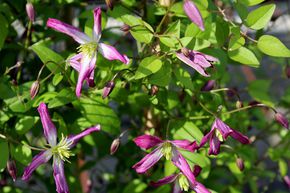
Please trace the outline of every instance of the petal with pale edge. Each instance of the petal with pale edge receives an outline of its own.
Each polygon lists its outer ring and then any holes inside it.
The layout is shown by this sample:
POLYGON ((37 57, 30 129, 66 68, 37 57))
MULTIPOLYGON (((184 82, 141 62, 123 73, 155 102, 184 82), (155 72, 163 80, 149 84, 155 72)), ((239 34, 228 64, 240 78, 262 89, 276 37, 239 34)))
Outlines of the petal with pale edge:
POLYGON ((237 140, 243 144, 249 144, 250 142, 249 138, 241 133, 237 131, 233 130, 232 131, 231 135, 230 133, 231 137, 232 137, 237 140))
POLYGON ((63 33, 70 36, 71 37, 76 41, 81 44, 83 44, 91 41, 89 36, 82 32, 77 28, 73 26, 67 24, 56 19, 50 18, 49 18, 46 25, 51 28, 55 30, 63 33))
POLYGON ((111 60, 118 60, 124 63, 125 64, 129 64, 129 60, 127 56, 125 55, 120 54, 114 47, 103 43, 100 43, 98 49, 99 51, 106 59, 111 60))
POLYGON ((220 144, 221 144, 217 136, 216 135, 212 135, 210 139, 209 145, 210 145, 209 151, 208 154, 211 155, 215 155, 219 154, 220 148, 220 144))
POLYGON ((192 22, 196 24, 203 32, 204 30, 204 26, 201 14, 200 13, 200 12, 193 2, 190 0, 185 0, 183 7, 184 10, 186 14, 192 22))
POLYGON ((101 130, 101 126, 99 125, 95 125, 97 126, 91 127, 86 129, 80 133, 76 135, 72 135, 68 137, 68 141, 72 142, 72 146, 71 144, 70 148, 74 146, 80 139, 92 133, 92 132, 96 132, 101 130))
POLYGON ((148 170, 160 160, 163 155, 162 152, 161 146, 160 146, 154 150, 150 153, 148 154, 131 168, 135 169, 137 173, 144 173, 148 170))
POLYGON ((81 63, 80 62, 82 58, 83 54, 81 53, 77 53, 79 54, 76 54, 68 59, 67 61, 69 64, 71 66, 77 71, 79 72, 81 67, 81 63))
POLYGON ((174 141, 169 141, 173 144, 179 148, 180 148, 193 152, 197 149, 198 149, 198 146, 196 142, 197 141, 191 142, 187 140, 172 140, 174 141))
POLYGON ((38 106, 38 111, 40 115, 41 120, 43 127, 45 138, 46 138, 48 143, 52 146, 55 146, 57 142, 57 133, 56 128, 52 121, 51 120, 50 115, 49 115, 47 107, 45 103, 40 103, 39 108, 38 106))
POLYGON ((149 149, 163 142, 161 139, 155 136, 147 135, 141 135, 143 136, 138 136, 138 137, 134 139, 135 144, 141 148, 145 149, 149 149))
POLYGON ((181 189, 179 184, 178 181, 174 181, 176 182, 174 183, 172 193, 182 193, 182 189, 181 189))
POLYGON ((158 187, 163 185, 173 183, 179 175, 180 174, 172 174, 174 175, 167 176, 155 182, 151 182, 150 185, 154 187, 158 187))
POLYGON ((197 193, 211 193, 204 185, 196 181, 194 185, 190 185, 194 187, 191 187, 191 189, 192 189, 197 193))
POLYGON ((53 172, 54 178, 56 185, 56 191, 59 193, 69 193, 69 191, 67 183, 64 172, 64 166, 63 162, 58 156, 54 156, 53 163, 53 172))
POLYGON ((101 8, 99 7, 95 9, 94 10, 94 23, 93 38, 94 41, 98 42, 101 36, 101 8))
POLYGON ((218 129, 218 130, 222 135, 224 140, 225 139, 229 136, 227 135, 230 135, 231 134, 233 129, 232 129, 222 121, 218 118, 216 118, 212 126, 212 128, 214 128, 218 129))
POLYGON ((43 151, 36 155, 33 159, 31 163, 24 169, 24 173, 22 177, 22 180, 28 180, 31 176, 34 170, 36 170, 40 165, 45 163, 49 161, 52 156, 52 153, 48 150, 44 151, 43 151))
POLYGON ((213 134, 214 136, 215 129, 211 129, 211 131, 206 134, 202 139, 200 143, 199 148, 203 147, 207 141, 209 141, 212 137, 213 134))
POLYGON ((201 66, 195 63, 191 60, 190 59, 190 58, 186 56, 182 53, 176 53, 177 58, 178 58, 183 62, 196 70, 197 72, 206 77, 210 77, 209 76, 201 66))

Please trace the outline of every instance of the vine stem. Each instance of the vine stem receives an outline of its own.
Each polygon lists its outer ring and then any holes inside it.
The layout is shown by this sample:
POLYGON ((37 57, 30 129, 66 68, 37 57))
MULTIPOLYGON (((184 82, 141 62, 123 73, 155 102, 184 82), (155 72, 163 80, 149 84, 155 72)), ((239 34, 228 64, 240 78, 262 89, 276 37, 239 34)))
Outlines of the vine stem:
POLYGON ((264 107, 269 108, 275 112, 276 113, 278 112, 272 107, 270 107, 264 104, 255 104, 257 105, 252 105, 240 108, 230 111, 222 113, 223 114, 228 115, 226 114, 231 114, 237 112, 245 110, 256 107, 264 107))

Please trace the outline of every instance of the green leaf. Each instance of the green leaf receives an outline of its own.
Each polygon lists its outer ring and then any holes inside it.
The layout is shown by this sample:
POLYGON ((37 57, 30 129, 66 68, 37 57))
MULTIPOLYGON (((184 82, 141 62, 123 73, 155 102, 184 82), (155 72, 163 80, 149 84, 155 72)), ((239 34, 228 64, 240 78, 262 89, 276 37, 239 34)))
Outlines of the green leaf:
POLYGON ((60 83, 63 78, 63 75, 60 73, 58 73, 54 75, 52 82, 54 86, 56 86, 60 83))
POLYGON ((229 51, 228 52, 228 56, 233 60, 245 65, 248 65, 252 67, 259 67, 260 63, 254 53, 250 50, 245 47, 240 47, 240 48, 235 50, 229 51))
POLYGON ((2 172, 6 167, 7 162, 9 157, 9 153, 8 144, 7 142, 1 139, 0 140, 0 152, 1 156, 0 163, 0 172, 2 172))
POLYGON ((21 118, 16 124, 15 128, 17 133, 21 135, 22 134, 24 134, 32 128, 39 119, 39 117, 26 116, 26 117, 21 118))
POLYGON ((162 86, 164 87, 168 85, 171 79, 171 69, 170 64, 166 63, 165 62, 162 66, 162 68, 154 74, 153 73, 150 77, 149 75, 148 82, 150 83, 158 86, 162 86))
POLYGON ((124 188, 123 193, 129 193, 127 192, 134 193, 140 193, 144 191, 147 187, 147 184, 138 179, 135 179, 132 181, 124 188))
POLYGON ((248 14, 248 9, 244 4, 238 3, 234 3, 234 7, 235 9, 238 13, 241 19, 244 20, 247 18, 248 14))
POLYGON ((9 82, 8 78, 4 77, 0 77, 0 99, 7 99, 12 97, 15 96, 15 95, 12 89, 11 88, 11 84, 9 82))
POLYGON ((255 80, 250 83, 248 88, 249 92, 250 95, 256 100, 272 107, 274 106, 274 103, 272 101, 271 97, 269 96, 270 90, 271 81, 269 80, 255 80))
POLYGON ((177 122, 173 122, 170 126, 175 131, 173 135, 174 137, 174 139, 186 139, 190 141, 195 141, 196 139, 199 143, 200 142, 203 136, 203 134, 195 124, 191 121, 175 121, 177 122))
POLYGON ((277 38, 273 36, 269 35, 264 35, 259 38, 257 46, 258 46, 259 50, 268 55, 276 57, 290 57, 290 50, 277 38))
POLYGON ((240 0, 238 1, 245 5, 249 6, 253 6, 258 4, 266 0, 240 0))
POLYGON ((53 73, 56 74, 62 71, 64 64, 62 64, 64 61, 63 57, 52 50, 48 47, 47 42, 43 41, 39 41, 31 46, 30 48, 35 52, 43 63, 46 64, 47 68, 53 73))
POLYGON ((92 99, 86 98, 80 98, 80 100, 76 101, 73 103, 75 107, 80 109, 81 112, 83 117, 87 119, 92 125, 100 124, 101 126, 102 131, 105 131, 111 134, 116 134, 119 132, 120 126, 120 121, 118 117, 114 111, 105 103, 103 99, 99 98, 95 97, 97 98, 90 98, 92 99))
POLYGON ((10 146, 10 151, 13 158, 18 161, 24 165, 28 165, 32 160, 32 154, 31 149, 24 145, 20 145, 14 146, 12 143, 10 146))
POLYGON ((188 72, 181 68, 176 68, 178 69, 175 69, 174 73, 178 81, 179 82, 186 88, 193 91, 194 87, 190 74, 188 72))
POLYGON ((224 21, 224 20, 219 17, 218 16, 216 23, 216 29, 215 34, 217 41, 218 45, 220 46, 224 45, 224 44, 227 39, 229 35, 229 27, 228 23, 224 21))
POLYGON ((240 36, 236 37, 238 36, 232 36, 229 43, 229 50, 231 51, 241 48, 243 45, 244 47, 245 42, 245 38, 240 36))
POLYGON ((246 21, 246 25, 252 29, 256 30, 263 29, 267 24, 270 20, 275 10, 275 4, 269 4, 260 7, 249 13, 245 21, 246 21))
POLYGON ((1 50, 5 42, 5 40, 8 34, 8 23, 4 16, 1 13, 0 15, 0 21, 1 25, 0 32, 0 50, 1 50))
POLYGON ((150 56, 152 57, 148 57, 142 60, 141 63, 140 63, 135 75, 135 79, 140 79, 150 75, 157 72, 161 67, 162 65, 162 61, 156 56, 150 56))
POLYGON ((66 89, 62 89, 50 102, 49 101, 48 108, 53 108, 65 105, 66 104, 70 103, 75 100, 76 100, 76 97, 74 93, 71 89, 67 88, 64 88, 66 89))
POLYGON ((278 166, 279 164, 279 170, 282 177, 286 176, 288 171, 288 166, 286 162, 282 159, 279 159, 278 166))

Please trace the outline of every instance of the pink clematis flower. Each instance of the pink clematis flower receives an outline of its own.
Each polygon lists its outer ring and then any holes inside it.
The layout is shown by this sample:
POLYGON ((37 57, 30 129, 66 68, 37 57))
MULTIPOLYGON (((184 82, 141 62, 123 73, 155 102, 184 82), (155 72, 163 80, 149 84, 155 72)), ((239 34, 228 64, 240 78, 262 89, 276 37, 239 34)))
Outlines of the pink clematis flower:
MULTIPOLYGON (((190 189, 194 190, 197 193, 210 193, 210 191, 205 188, 203 184, 202 184, 197 181, 195 181, 195 183, 190 182, 185 175, 184 176, 182 172, 177 173, 179 174, 174 174, 163 178, 157 181, 158 182, 153 182, 149 183, 154 187, 158 187, 167 184, 173 183, 173 188, 172 193, 182 193, 182 191, 186 191, 186 192, 190 189)), ((195 165, 193 170, 192 172, 195 177, 197 177, 201 171, 201 167, 197 165, 195 165)))
POLYGON ((205 28, 204 27, 203 20, 199 10, 198 9, 195 5, 191 0, 185 0, 184 5, 183 3, 183 8, 186 14, 190 20, 194 23, 195 23, 203 32, 205 28))
POLYGON ((188 50, 185 48, 184 47, 181 51, 176 53, 177 58, 181 60, 183 62, 196 70, 197 72, 206 77, 209 77, 208 73, 204 70, 207 68, 212 66, 212 62, 217 62, 218 60, 217 58, 207 55, 197 51, 192 50, 188 50))
POLYGON ((128 65, 129 61, 128 56, 120 54, 113 46, 111 46, 103 43, 99 43, 101 36, 101 9, 97 7, 94 11, 94 24, 92 38, 87 35, 79 30, 79 29, 55 19, 49 18, 47 22, 47 26, 55 30, 71 36, 74 40, 80 44, 78 49, 79 53, 70 58, 68 62, 73 68, 79 72, 79 74, 76 89, 76 96, 80 98, 83 81, 86 80, 90 87, 94 85, 94 73, 95 65, 97 58, 97 52, 100 52, 106 59, 111 60, 118 60, 128 65))
POLYGON ((141 160, 133 166, 137 173, 144 173, 148 170, 154 165, 164 156, 167 160, 171 160, 175 166, 179 168, 182 172, 189 180, 193 185, 195 182, 195 178, 191 171, 190 167, 185 159, 178 150, 178 148, 194 152, 198 147, 195 141, 191 142, 187 140, 162 140, 155 136, 147 135, 143 135, 133 139, 136 145, 144 149, 149 149, 153 147, 157 146, 157 148, 147 155, 141 160))
POLYGON ((61 140, 57 144, 57 132, 55 127, 50 118, 47 107, 44 103, 41 103, 38 108, 38 112, 39 112, 44 131, 44 135, 48 143, 49 148, 47 148, 34 157, 31 163, 25 168, 24 173, 21 180, 28 180, 31 176, 34 170, 36 170, 40 165, 45 163, 49 161, 53 156, 53 163, 54 177, 56 185, 56 191, 59 193, 69 193, 68 185, 65 178, 64 167, 64 161, 68 161, 68 158, 73 155, 70 150, 73 146, 74 147, 79 140, 89 134, 100 130, 100 124, 90 128, 88 128, 79 134, 66 137, 62 136, 61 140))
POLYGON ((218 118, 216 118, 211 128, 211 131, 203 137, 200 143, 200 147, 204 146, 207 141, 209 141, 209 144, 210 146, 208 154, 211 155, 211 154, 215 155, 219 154, 220 149, 220 145, 222 141, 226 140, 229 135, 243 144, 247 144, 250 143, 250 142, 247 136, 244 135, 239 132, 234 130, 231 128, 218 118))

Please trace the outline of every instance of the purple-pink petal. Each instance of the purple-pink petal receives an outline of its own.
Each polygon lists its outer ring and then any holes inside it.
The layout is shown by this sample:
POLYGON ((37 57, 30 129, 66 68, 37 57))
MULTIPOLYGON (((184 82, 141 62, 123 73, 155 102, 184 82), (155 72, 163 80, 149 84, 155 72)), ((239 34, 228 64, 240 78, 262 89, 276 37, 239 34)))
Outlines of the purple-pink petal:
POLYGON ((82 53, 78 53, 71 57, 67 60, 70 65, 71 66, 77 71, 79 72, 81 67, 81 63, 80 62, 82 58, 83 54, 82 53))
POLYGON ((204 68, 207 68, 212 66, 213 65, 209 62, 208 61, 203 54, 199 53, 197 53, 192 56, 193 62, 199 65, 204 68))
POLYGON ((232 129, 222 121, 218 118, 216 118, 212 126, 212 129, 216 128, 214 129, 217 129, 222 135, 224 140, 225 139, 229 136, 227 135, 230 135, 232 133, 232 129))
POLYGON ((182 53, 176 53, 177 58, 178 58, 183 62, 196 70, 197 72, 206 77, 210 77, 209 76, 204 69, 204 68, 197 64, 193 62, 190 58, 186 56, 182 53))
POLYGON ((132 168, 136 170, 137 173, 144 173, 148 170, 160 160, 163 155, 162 152, 161 146, 160 146, 154 150, 150 153, 148 154, 142 159, 132 167, 132 168))
POLYGON ((198 165, 194 165, 193 169, 193 173, 196 178, 200 173, 202 170, 202 168, 198 165))
POLYGON ((54 155, 53 166, 53 173, 56 186, 56 191, 59 193, 69 193, 69 191, 67 183, 65 176, 64 170, 64 166, 63 162, 59 157, 55 156, 54 155))
POLYGON ((40 115, 40 117, 43 127, 45 137, 47 141, 51 146, 55 146, 57 142, 57 133, 55 125, 52 122, 49 114, 48 111, 47 107, 45 103, 40 103, 39 108, 38 106, 38 111, 40 115))
POLYGON ((80 133, 76 135, 72 135, 68 137, 68 141, 72 142, 72 146, 71 144, 70 148, 74 146, 80 139, 92 133, 92 132, 96 132, 101 130, 101 126, 99 125, 97 125, 86 129, 80 133))
POLYGON ((43 164, 49 161, 52 156, 52 153, 48 150, 44 151, 43 151, 36 155, 33 159, 31 163, 25 168, 24 173, 22 177, 22 180, 28 180, 31 176, 33 172, 34 171, 42 164, 43 164))
POLYGON ((197 193, 211 193, 204 185, 196 181, 194 185, 190 185, 193 186, 191 188, 197 193))
POLYGON ((99 7, 95 9, 94 10, 94 23, 93 38, 94 41, 98 42, 101 36, 101 8, 99 7))
POLYGON ((176 182, 174 183, 172 193, 182 193, 182 189, 181 189, 179 184, 178 181, 174 181, 176 182))
POLYGON ((215 129, 211 129, 211 131, 206 134, 202 139, 200 143, 199 148, 203 147, 206 143, 208 141, 213 137, 211 136, 215 134, 214 131, 215 133, 215 129))
POLYGON ((77 28, 73 26, 69 25, 58 20, 57 19, 49 18, 46 25, 51 28, 55 30, 63 33, 70 36, 76 41, 81 44, 83 44, 89 42, 90 42, 90 37, 86 35, 86 34, 82 32, 77 28))
POLYGON ((114 47, 103 43, 100 43, 98 47, 99 52, 107 59, 110 60, 118 60, 124 63, 125 64, 129 64, 129 60, 127 56, 125 55, 120 54, 114 47))
POLYGON ((145 149, 149 149, 163 142, 164 141, 159 138, 155 136, 149 135, 141 135, 143 136, 138 136, 138 137, 134 139, 135 144, 141 148, 145 149))
POLYGON ((174 175, 167 176, 155 182, 151 182, 150 185, 154 187, 158 187, 163 185, 173 183, 179 175, 180 174, 172 174, 174 175))
POLYGON ((221 143, 216 135, 212 135, 209 142, 209 146, 210 146, 208 154, 211 155, 215 155, 219 154, 220 149, 220 145, 221 143))
POLYGON ((185 0, 183 7, 184 10, 189 19, 194 23, 203 31, 204 31, 204 26, 202 17, 199 10, 198 9, 195 5, 191 0, 185 0))
POLYGON ((231 137, 232 137, 240 142, 240 143, 245 144, 249 144, 250 142, 249 138, 241 133, 237 131, 233 130, 232 131, 231 135, 230 133, 231 137))
POLYGON ((180 148, 193 152, 197 149, 198 149, 198 145, 197 145, 196 141, 191 142, 187 140, 172 140, 174 141, 169 141, 173 144, 179 148, 180 148))
POLYGON ((175 149, 173 149, 172 152, 172 156, 171 160, 176 167, 179 168, 182 173, 186 176, 189 181, 190 182, 194 184, 196 180, 195 179, 193 172, 192 172, 190 167, 186 160, 185 159, 181 154, 180 152, 175 149))

